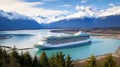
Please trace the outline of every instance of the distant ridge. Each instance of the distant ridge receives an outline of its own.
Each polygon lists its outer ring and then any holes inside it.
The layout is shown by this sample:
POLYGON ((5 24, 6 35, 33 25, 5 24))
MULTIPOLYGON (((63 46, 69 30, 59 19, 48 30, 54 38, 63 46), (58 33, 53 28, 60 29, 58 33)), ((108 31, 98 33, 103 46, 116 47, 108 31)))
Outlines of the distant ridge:
POLYGON ((46 28, 58 28, 67 29, 72 28, 73 29, 88 28, 111 28, 120 27, 120 15, 110 15, 112 16, 100 17, 96 18, 86 17, 82 18, 78 18, 64 19, 59 21, 53 22, 49 24, 43 25, 46 26, 46 28))

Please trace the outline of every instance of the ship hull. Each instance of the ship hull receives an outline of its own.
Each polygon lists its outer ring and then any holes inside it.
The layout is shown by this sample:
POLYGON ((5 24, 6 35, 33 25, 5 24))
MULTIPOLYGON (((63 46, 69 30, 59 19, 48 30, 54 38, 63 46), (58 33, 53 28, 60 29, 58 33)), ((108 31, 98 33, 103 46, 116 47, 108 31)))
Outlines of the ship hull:
POLYGON ((48 44, 47 43, 42 45, 35 46, 36 48, 44 50, 55 49, 68 48, 76 47, 90 44, 91 43, 91 39, 90 38, 85 40, 72 42, 62 44, 58 44, 54 45, 48 44))

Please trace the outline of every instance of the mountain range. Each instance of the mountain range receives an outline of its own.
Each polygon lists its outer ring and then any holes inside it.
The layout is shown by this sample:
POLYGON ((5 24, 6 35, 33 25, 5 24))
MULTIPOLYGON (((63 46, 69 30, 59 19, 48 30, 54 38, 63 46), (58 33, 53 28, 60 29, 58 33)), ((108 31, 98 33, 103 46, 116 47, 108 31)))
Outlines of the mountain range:
POLYGON ((8 12, 0 10, 0 30, 17 30, 30 29, 40 29, 41 27, 41 25, 33 19, 27 16, 23 15, 13 12, 8 12))
POLYGON ((120 15, 109 15, 111 16, 97 17, 86 17, 78 18, 64 19, 59 21, 53 22, 44 26, 48 27, 46 28, 103 28, 116 27, 120 27, 120 15))
POLYGON ((41 24, 46 23, 51 23, 51 22, 60 20, 66 17, 66 15, 62 14, 54 16, 44 16, 40 15, 32 16, 33 19, 37 21, 37 22, 41 24))
POLYGON ((20 14, 15 12, 8 12, 0 10, 0 30, 21 30, 36 29, 51 28, 58 28, 63 29, 68 28, 73 29, 88 28, 105 28, 120 27, 120 14, 105 16, 101 17, 103 16, 99 17, 81 17, 77 18, 79 17, 75 18, 64 18, 67 16, 63 15, 59 15, 54 17, 55 22, 54 20, 54 22, 46 23, 48 21, 52 21, 50 20, 46 17, 42 16, 38 16, 37 18, 39 18, 44 21, 41 21, 45 23, 41 23, 37 22, 39 20, 33 19, 30 17, 23 15, 20 14))

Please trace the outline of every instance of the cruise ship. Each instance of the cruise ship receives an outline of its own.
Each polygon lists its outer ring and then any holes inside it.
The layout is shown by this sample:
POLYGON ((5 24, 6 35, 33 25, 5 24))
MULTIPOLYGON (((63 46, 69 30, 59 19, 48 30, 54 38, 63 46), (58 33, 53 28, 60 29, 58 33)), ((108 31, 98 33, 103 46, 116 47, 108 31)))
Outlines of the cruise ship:
POLYGON ((47 39, 42 40, 36 44, 34 46, 39 49, 51 49, 62 48, 66 48, 78 46, 91 43, 90 35, 86 34, 81 34, 79 31, 79 33, 67 36, 52 36, 45 38, 47 39))

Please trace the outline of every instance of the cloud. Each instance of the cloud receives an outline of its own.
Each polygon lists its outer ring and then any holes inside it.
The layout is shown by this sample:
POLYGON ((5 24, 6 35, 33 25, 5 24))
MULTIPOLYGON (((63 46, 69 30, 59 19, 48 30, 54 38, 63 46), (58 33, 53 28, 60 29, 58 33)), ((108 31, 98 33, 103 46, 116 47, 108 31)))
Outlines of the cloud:
POLYGON ((107 10, 100 10, 100 14, 97 16, 105 16, 116 15, 120 15, 120 6, 114 6, 114 7, 106 9, 107 10))
POLYGON ((53 16, 66 13, 69 11, 64 10, 66 11, 54 10, 50 10, 42 8, 38 8, 34 6, 39 5, 45 4, 43 3, 45 2, 24 2, 21 0, 1 0, 0 3, 0 10, 10 11, 19 13, 33 17, 31 16, 36 15, 49 16, 51 16, 55 15, 53 16))
POLYGON ((58 1, 60 0, 43 0, 41 1, 48 2, 58 1))
POLYGON ((116 4, 110 3, 109 6, 114 7, 115 5, 116 4))
POLYGON ((92 6, 78 6, 78 5, 74 8, 78 11, 77 12, 73 14, 68 16, 67 18, 78 18, 88 16, 86 17, 91 17, 96 16, 98 12, 96 8, 92 6))
POLYGON ((84 11, 85 9, 85 11, 89 10, 93 11, 97 11, 97 8, 93 6, 80 6, 78 5, 74 8, 78 11, 84 11))
POLYGON ((86 3, 88 1, 86 0, 81 0, 81 3, 86 3))
MULTIPOLYGON (((64 14, 59 14, 59 15, 47 16, 47 17, 43 19, 40 17, 35 17, 37 16, 33 17, 33 18, 40 23, 49 23, 63 19, 64 19, 64 15, 63 17, 64 14), (58 16, 57 18, 55 17, 58 16)), ((67 12, 68 14, 67 10, 63 10, 63 12, 67 12)), ((42 17, 43 17, 43 16, 42 15, 42 17)), ((45 16, 44 15, 44 17, 45 17, 45 16)))
POLYGON ((74 8, 78 11, 77 12, 71 15, 67 16, 67 19, 74 18, 80 18, 85 16, 89 14, 92 15, 94 13, 90 13, 92 12, 88 9, 92 7, 88 6, 89 7, 80 6, 76 6, 76 8, 74 8))
POLYGON ((73 5, 68 4, 64 4, 59 6, 67 7, 71 7, 73 5))
POLYGON ((115 6, 104 10, 100 9, 102 10, 95 8, 97 7, 91 6, 80 6, 78 5, 74 8, 78 11, 77 12, 66 17, 68 19, 72 18, 76 18, 89 17, 103 17, 113 15, 120 15, 120 6, 115 6))

